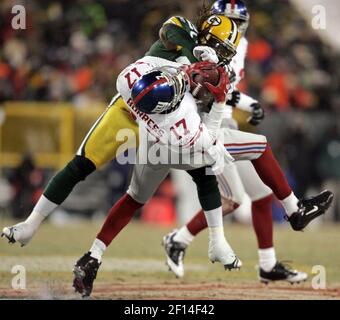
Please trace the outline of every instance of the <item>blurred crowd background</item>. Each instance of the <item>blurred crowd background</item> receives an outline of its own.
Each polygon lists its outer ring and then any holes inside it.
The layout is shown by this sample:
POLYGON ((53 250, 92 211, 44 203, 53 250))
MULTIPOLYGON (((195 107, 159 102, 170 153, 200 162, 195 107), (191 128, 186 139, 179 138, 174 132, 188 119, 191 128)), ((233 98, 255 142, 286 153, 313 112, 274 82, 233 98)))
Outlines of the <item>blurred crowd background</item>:
MULTIPOLYGON (((127 0, 21 1, 5 0, 0 2, 0 104, 10 101, 32 101, 69 102, 78 109, 91 107, 109 102, 115 91, 115 77, 126 65, 142 56, 158 37, 159 26, 171 15, 180 14, 194 21, 202 2, 198 0, 185 0, 139 1, 127 0), (23 4, 27 12, 27 30, 13 30, 11 26, 13 4, 23 4)), ((339 189, 340 169, 340 54, 311 28, 311 24, 300 15, 289 0, 247 0, 247 4, 251 15, 250 25, 247 34, 249 45, 244 81, 240 85, 241 89, 258 99, 267 111, 267 118, 257 130, 268 136, 297 194, 301 196, 328 186, 339 189)), ((18 190, 33 190, 28 197, 32 204, 41 191, 50 172, 34 166, 34 157, 25 156, 21 165, 4 171, 3 175, 15 190, 11 211, 27 215, 22 208, 23 201, 15 197, 24 197, 18 190)), ((97 176, 88 182, 81 193, 86 194, 89 188, 100 190, 110 190, 109 194, 103 191, 107 208, 123 192, 128 180, 128 168, 123 169, 114 163, 107 169, 109 173, 97 176)), ((159 192, 172 203, 176 197, 169 183, 159 192)), ((340 220, 339 205, 336 205, 331 219, 340 220)), ((80 210, 86 211, 85 207, 79 209, 79 199, 75 195, 71 203, 80 210)), ((93 213, 97 207, 94 201, 93 206, 87 204, 87 209, 93 213)))

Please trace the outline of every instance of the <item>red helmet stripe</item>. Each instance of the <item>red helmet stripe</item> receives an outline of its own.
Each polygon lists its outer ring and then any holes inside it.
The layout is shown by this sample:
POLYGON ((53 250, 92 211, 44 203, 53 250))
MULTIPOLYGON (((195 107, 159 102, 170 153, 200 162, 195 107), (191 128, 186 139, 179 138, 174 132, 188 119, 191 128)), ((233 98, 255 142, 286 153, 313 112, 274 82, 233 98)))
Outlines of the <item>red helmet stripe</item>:
POLYGON ((237 0, 231 0, 231 9, 234 10, 235 6, 235 1, 237 0))
POLYGON ((168 81, 164 78, 158 80, 146 88, 134 99, 134 104, 136 104, 149 92, 153 89, 160 84, 167 82, 168 81))

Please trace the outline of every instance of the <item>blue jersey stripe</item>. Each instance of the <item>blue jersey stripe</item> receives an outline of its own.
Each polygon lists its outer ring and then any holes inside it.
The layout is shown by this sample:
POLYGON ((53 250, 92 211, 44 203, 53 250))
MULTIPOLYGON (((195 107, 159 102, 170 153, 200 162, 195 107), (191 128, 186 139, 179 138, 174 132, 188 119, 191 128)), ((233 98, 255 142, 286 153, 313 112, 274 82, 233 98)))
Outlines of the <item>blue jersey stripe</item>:
POLYGON ((249 147, 245 148, 226 148, 229 152, 232 151, 245 151, 250 150, 248 151, 255 150, 265 150, 266 147, 249 147))

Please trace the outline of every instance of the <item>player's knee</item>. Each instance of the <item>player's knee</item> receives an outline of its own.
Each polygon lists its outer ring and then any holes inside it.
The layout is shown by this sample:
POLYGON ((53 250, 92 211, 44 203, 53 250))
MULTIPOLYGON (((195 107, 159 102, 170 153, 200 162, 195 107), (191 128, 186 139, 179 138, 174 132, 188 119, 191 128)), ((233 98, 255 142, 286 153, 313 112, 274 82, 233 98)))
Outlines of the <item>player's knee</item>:
POLYGON ((89 175, 96 170, 96 167, 92 161, 87 158, 83 156, 79 156, 77 155, 69 162, 67 166, 72 173, 73 173, 76 178, 77 176, 79 180, 83 180, 89 175))
POLYGON ((139 190, 135 189, 134 187, 130 185, 127 191, 127 193, 132 199, 141 204, 144 204, 148 201, 151 196, 147 195, 139 190))
POLYGON ((267 139, 266 136, 258 134, 260 135, 258 135, 259 139, 259 142, 266 143, 267 143, 267 139))
POLYGON ((218 184, 216 178, 214 175, 206 175, 199 177, 195 177, 194 179, 195 185, 196 183, 197 189, 199 194, 207 194, 218 191, 219 193, 218 184))
POLYGON ((207 168, 204 167, 193 170, 191 170, 187 171, 190 176, 191 176, 197 187, 198 191, 198 192, 202 192, 217 188, 218 188, 218 185, 217 180, 215 175, 207 175, 206 173, 206 169, 207 168))
POLYGON ((221 206, 221 199, 217 181, 216 176, 212 175, 207 175, 204 167, 196 170, 187 171, 192 177, 197 187, 198 197, 201 205, 204 210, 210 210, 215 209, 221 206))
POLYGON ((259 134, 254 134, 252 133, 247 135, 250 137, 248 142, 247 140, 246 143, 267 143, 267 137, 265 135, 259 134))
POLYGON ((61 204, 67 197, 78 183, 86 178, 89 174, 95 170, 94 164, 84 157, 76 156, 61 170, 52 178, 44 192, 45 197, 51 201, 57 204, 61 204))
POLYGON ((251 206, 251 200, 247 194, 245 194, 245 196, 240 206, 233 211, 233 215, 237 220, 238 221, 245 223, 247 223, 251 222, 251 211, 252 213, 251 206))

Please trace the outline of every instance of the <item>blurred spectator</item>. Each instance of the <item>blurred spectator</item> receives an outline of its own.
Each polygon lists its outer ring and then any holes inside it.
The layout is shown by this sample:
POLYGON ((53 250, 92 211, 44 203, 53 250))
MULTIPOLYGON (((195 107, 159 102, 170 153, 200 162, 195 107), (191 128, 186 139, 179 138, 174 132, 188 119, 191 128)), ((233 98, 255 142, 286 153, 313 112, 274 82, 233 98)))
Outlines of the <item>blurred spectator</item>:
POLYGON ((157 191, 154 197, 147 202, 141 209, 141 221, 148 223, 152 223, 161 225, 166 226, 170 226, 174 224, 176 220, 175 192, 173 186, 170 176, 162 182, 157 191))
MULTIPOLYGON (((202 2, 194 0, 184 1, 174 0, 157 1, 147 0, 139 3, 133 0, 99 1, 84 0, 68 1, 24 1, 28 19, 28 30, 12 30, 11 25, 11 15, 12 0, 5 0, 0 3, 0 100, 37 100, 70 101, 82 106, 109 100, 115 92, 115 77, 127 64, 144 54, 152 42, 156 40, 161 23, 171 14, 182 14, 193 20, 202 2)), ((248 32, 249 46, 246 79, 243 85, 252 95, 260 97, 275 110, 284 111, 294 108, 331 109, 331 97, 339 88, 340 69, 335 67, 338 63, 339 57, 316 36, 287 0, 275 1, 263 0, 261 1, 247 1, 251 15, 251 22, 248 32)))
POLYGON ((321 179, 324 183, 324 187, 329 188, 335 192, 335 199, 334 204, 332 209, 334 218, 335 221, 340 221, 340 217, 339 213, 340 209, 340 146, 340 124, 336 124, 329 129, 322 137, 320 143, 320 147, 318 151, 317 164, 316 168, 321 179))
POLYGON ((13 217, 16 218, 22 218, 26 216, 27 212, 31 212, 35 204, 41 195, 43 191, 44 175, 41 169, 37 169, 32 158, 30 155, 25 155, 22 161, 18 167, 14 169, 8 180, 12 187, 13 191, 13 197, 10 205, 13 217))
POLYGON ((299 119, 283 138, 282 149, 285 155, 291 178, 296 181, 294 191, 298 197, 303 197, 310 186, 314 184, 316 175, 313 161, 310 160, 314 158, 313 150, 314 146, 309 133, 305 126, 302 118, 299 119))
MULTIPOLYGON (((193 21, 202 2, 195 0, 136 1, 132 0, 73 0, 20 1, 25 5, 27 16, 27 30, 13 30, 11 26, 11 7, 19 1, 3 0, 0 4, 0 103, 7 100, 44 101, 68 101, 78 108, 97 105, 104 101, 109 102, 115 93, 115 78, 124 67, 144 54, 152 43, 158 38, 159 27, 170 15, 181 14, 193 21)), ((280 112, 280 116, 296 109, 306 114, 311 111, 326 112, 338 118, 340 107, 340 55, 322 41, 302 18, 288 0, 245 0, 251 15, 250 25, 247 34, 249 46, 242 89, 259 100, 272 111, 280 112)), ((276 144, 282 145, 280 161, 286 163, 287 172, 297 184, 297 194, 303 195, 309 184, 322 184, 323 180, 330 181, 333 174, 338 184, 339 158, 335 157, 338 141, 334 132, 323 135, 319 163, 314 162, 317 142, 310 138, 310 132, 302 120, 285 137, 279 131, 276 144)), ((30 196, 20 194, 19 176, 36 170, 33 164, 28 161, 16 170, 13 179, 17 197, 26 197, 25 207, 30 204, 30 196)), ((28 210, 23 210, 13 201, 13 210, 19 215, 28 210)), ((168 207, 170 217, 173 208, 168 207)), ((274 131, 271 126, 269 135, 274 131)), ((26 177, 25 184, 30 185, 26 177)), ((290 118, 285 128, 289 126, 290 118)))

